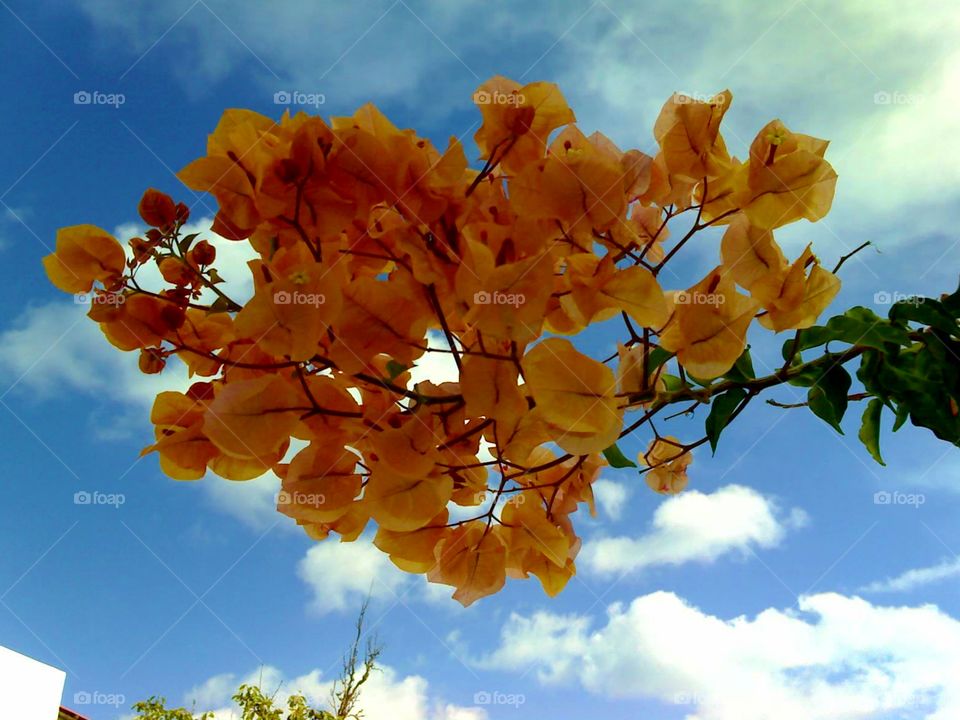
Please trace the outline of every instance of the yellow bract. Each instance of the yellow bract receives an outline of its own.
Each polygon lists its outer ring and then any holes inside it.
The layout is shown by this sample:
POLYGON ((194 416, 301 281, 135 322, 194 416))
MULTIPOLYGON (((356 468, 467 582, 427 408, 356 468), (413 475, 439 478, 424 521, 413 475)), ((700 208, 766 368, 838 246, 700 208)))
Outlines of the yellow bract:
POLYGON ((394 531, 409 532, 423 527, 444 508, 451 498, 454 480, 448 475, 438 475, 415 477, 407 477, 397 474, 382 466, 375 465, 365 490, 364 500, 367 504, 371 515, 381 527, 394 531))
POLYGON ((723 139, 719 134, 719 126, 732 101, 732 94, 727 90, 705 101, 697 100, 679 93, 673 95, 664 105, 654 127, 654 134, 660 146, 665 165, 671 177, 693 183, 720 176, 728 169, 729 157, 723 139))
POLYGON ((651 489, 662 494, 675 494, 681 492, 686 486, 688 482, 686 471, 692 460, 692 456, 675 437, 667 436, 652 441, 646 453, 642 453, 638 458, 639 463, 650 468, 644 475, 646 482, 651 489))
POLYGON ((301 524, 319 524, 332 523, 347 515, 355 498, 361 493, 361 479, 357 472, 358 457, 353 453, 334 446, 314 442, 300 451, 285 469, 281 467, 282 489, 278 497, 277 510, 295 519, 301 524))
POLYGON ((160 392, 151 413, 160 468, 173 479, 198 480, 207 472, 242 481, 273 471, 282 483, 276 506, 312 538, 369 539, 400 568, 455 587, 454 597, 465 605, 502 588, 506 577, 538 577, 548 595, 557 594, 572 577, 581 543, 571 518, 582 507, 595 514, 593 485, 608 462, 623 466, 633 431, 652 429, 657 438, 640 459, 648 484, 659 493, 680 492, 691 456, 673 438, 658 436, 651 418, 671 403, 699 399, 700 390, 682 378, 707 380, 726 375, 743 352, 752 320, 775 332, 812 326, 840 288, 809 247, 791 263, 774 240, 774 229, 798 219, 818 220, 830 208, 837 176, 825 158, 827 142, 789 131, 779 120, 764 126, 742 161, 730 155, 719 126, 733 99, 728 90, 703 100, 676 93, 664 105, 653 127, 656 154, 621 148, 601 132, 582 133, 558 87, 547 82, 520 83, 498 76, 480 85, 473 97, 481 122, 475 138, 483 166, 472 169, 458 137, 436 146, 367 103, 350 115, 326 119, 300 112, 273 119, 249 110, 227 109, 207 141, 206 152, 177 174, 190 189, 212 193, 218 205, 211 231, 245 246, 249 276, 238 296, 235 267, 221 277, 216 267, 233 256, 220 240, 188 231, 189 207, 152 187, 140 199, 141 235, 129 239, 130 253, 105 230, 86 224, 61 229, 43 265, 53 285, 69 293, 93 293, 88 314, 117 349, 137 352, 144 374, 186 370, 196 381, 186 393, 160 392), (712 225, 729 225, 719 244, 721 264, 687 290, 664 292, 662 284, 686 287, 679 251, 708 252, 706 234, 712 225), (580 346, 560 337, 583 334, 580 346))
POLYGON ((57 234, 55 252, 45 257, 42 261, 48 277, 57 288, 70 293, 80 293, 89 291, 96 280, 108 286, 122 275, 125 265, 125 255, 122 247, 114 237, 102 229, 92 225, 77 225, 60 229, 57 234))
POLYGON ((542 157, 548 136, 554 130, 575 120, 574 114, 569 108, 558 87, 554 83, 540 82, 531 83, 521 87, 517 82, 498 76, 484 83, 475 91, 473 99, 483 117, 483 124, 474 137, 483 158, 489 158, 498 153, 504 156, 503 167, 508 171, 522 167, 533 160, 542 157))
POLYGON ((339 313, 341 302, 340 286, 332 270, 319 263, 294 258, 292 262, 282 262, 282 250, 270 267, 271 282, 264 282, 236 318, 236 330, 239 336, 252 340, 265 351, 278 357, 296 360, 308 360, 318 353, 321 340, 339 313))
POLYGON ((740 205, 752 224, 765 228, 775 228, 802 218, 815 221, 825 216, 831 207, 837 178, 836 172, 823 157, 828 145, 827 141, 800 134, 791 133, 779 120, 775 120, 762 129, 751 146, 746 190, 740 205))
POLYGON ((577 351, 568 340, 551 338, 538 343, 524 358, 522 364, 528 387, 543 421, 547 423, 549 433, 553 434, 558 445, 566 450, 580 454, 602 451, 616 440, 622 423, 622 413, 618 407, 614 374, 609 368, 577 351))
POLYGON ((697 284, 685 291, 679 291, 673 294, 673 312, 664 332, 660 336, 660 344, 665 349, 676 353, 681 365, 693 376, 703 379, 716 378, 729 371, 745 348, 747 329, 758 306, 757 302, 737 292, 731 277, 723 273, 721 268, 716 268, 697 284))
POLYGON ((424 527, 407 532, 394 531, 380 526, 373 541, 378 548, 389 555, 392 562, 404 571, 416 573, 426 573, 436 565, 435 549, 440 541, 452 531, 446 526, 448 514, 445 509, 424 527))
POLYGON ((761 304, 766 311, 760 318, 761 325, 777 331, 810 327, 839 291, 841 282, 835 275, 823 269, 808 247, 794 263, 789 264, 774 239, 772 232, 752 225, 745 214, 741 214, 732 222, 723 237, 721 249, 725 270, 761 304))
POLYGON ((435 550, 436 563, 427 574, 429 580, 457 587, 453 597, 467 607, 479 598, 495 593, 504 586, 506 575, 506 549, 498 534, 492 532, 482 522, 474 521, 458 527, 438 543, 435 550))
POLYGON ((301 414, 307 411, 305 400, 284 377, 266 375, 257 378, 224 384, 204 414, 204 432, 222 452, 232 457, 262 459, 282 456, 301 414))

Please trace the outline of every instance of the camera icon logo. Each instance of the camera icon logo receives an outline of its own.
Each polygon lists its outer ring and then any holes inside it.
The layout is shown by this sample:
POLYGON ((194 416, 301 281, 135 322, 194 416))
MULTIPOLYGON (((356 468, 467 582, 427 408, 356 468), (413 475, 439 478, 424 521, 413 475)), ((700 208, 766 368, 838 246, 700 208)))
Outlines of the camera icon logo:
POLYGON ((675 295, 675 303, 679 305, 684 305, 691 304, 691 294, 685 291, 678 291, 675 295))
POLYGON ((878 305, 889 305, 891 302, 891 294, 886 291, 879 291, 874 294, 874 303, 878 305))
POLYGON ((492 99, 490 93, 482 90, 479 90, 474 93, 473 98, 474 103, 478 105, 485 105, 490 104, 492 99))
POLYGON ((86 691, 75 692, 73 698, 73 703, 76 705, 86 705, 91 703, 92 697, 90 693, 86 691))
POLYGON ((291 95, 288 91, 282 90, 274 93, 273 100, 275 104, 282 105, 289 105, 291 102, 291 95))
POLYGON ((887 505, 891 504, 892 500, 892 494, 887 491, 878 491, 873 495, 874 504, 879 505, 887 505))
POLYGON ((889 105, 892 101, 892 97, 890 92, 886 91, 879 91, 874 94, 874 103, 878 105, 889 105))
POLYGON ((475 693, 473 697, 473 701, 474 705, 488 705, 491 703, 492 697, 490 693, 486 691, 480 691, 475 693))
POLYGON ((92 494, 86 491, 79 491, 74 494, 74 504, 81 505, 87 505, 91 504, 92 500, 92 494))
POLYGON ((486 305, 490 304, 492 299, 490 293, 486 291, 477 291, 474 295, 474 304, 481 305, 486 305))
POLYGON ((280 290, 275 292, 273 296, 273 300, 274 304, 281 305, 290 305, 292 300, 291 293, 287 291, 280 290))
POLYGON ((92 100, 92 96, 90 92, 86 91, 79 91, 74 93, 73 98, 73 103, 79 105, 84 105, 91 104, 92 100))

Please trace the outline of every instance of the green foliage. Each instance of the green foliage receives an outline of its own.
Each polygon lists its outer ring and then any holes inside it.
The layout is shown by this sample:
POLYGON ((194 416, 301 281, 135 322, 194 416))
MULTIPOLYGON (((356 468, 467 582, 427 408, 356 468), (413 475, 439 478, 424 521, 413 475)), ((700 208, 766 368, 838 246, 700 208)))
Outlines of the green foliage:
POLYGON ((827 368, 808 392, 808 404, 812 412, 843 434, 842 428, 840 424, 845 413, 848 403, 848 394, 852 383, 852 379, 847 371, 840 365, 832 365, 827 368))
POLYGON ((603 455, 611 467, 618 468, 637 467, 636 463, 627 458, 617 444, 614 444, 604 450, 603 455))
MULTIPOLYGON (((277 707, 273 698, 265 694, 260 687, 242 684, 232 698, 239 708, 241 720, 342 720, 326 710, 312 708, 303 695, 294 695, 289 697, 286 712, 277 707)), ((165 707, 165 698, 151 697, 148 701, 136 703, 133 707, 137 720, 212 720, 214 714, 208 713, 197 715, 183 708, 169 709, 165 707)))
MULTIPOLYGON (((356 630, 351 648, 344 656, 340 677, 334 681, 329 698, 329 705, 332 711, 312 707, 303 694, 294 694, 288 698, 286 710, 276 705, 274 696, 268 695, 258 686, 242 684, 232 698, 240 711, 240 720, 361 720, 361 713, 356 706, 363 686, 378 667, 376 663, 382 649, 374 637, 368 637, 362 653, 363 628, 368 602, 364 602, 355 625, 356 630)), ((166 708, 166 699, 162 697, 153 697, 133 705, 136 720, 213 720, 213 713, 207 712, 197 715, 184 708, 166 708)))
POLYGON ((735 387, 713 398, 711 404, 711 409, 705 423, 706 434, 710 443, 711 449, 715 452, 720 435, 744 400, 747 396, 747 392, 741 388, 735 387))
POLYGON ((909 419, 913 425, 929 429, 940 439, 960 445, 960 314, 960 294, 959 290, 942 298, 914 297, 893 304, 885 320, 866 308, 856 307, 830 319, 826 324, 799 331, 796 339, 784 343, 783 354, 792 373, 788 380, 791 384, 810 387, 807 404, 813 412, 841 432, 840 422, 850 399, 869 401, 862 417, 859 437, 876 462, 883 464, 879 444, 880 421, 885 407, 895 415, 893 429, 897 430, 909 419), (855 357, 861 358, 856 375, 865 392, 850 397, 851 377, 840 365, 855 357), (825 345, 827 363, 803 363, 801 352, 825 345), (849 346, 846 350, 833 354, 829 343, 841 343, 849 346))
POLYGON ((747 346, 734 365, 728 373, 723 378, 739 382, 746 382, 752 380, 756 377, 749 346, 747 346))
POLYGON ((137 713, 136 720, 209 720, 214 717, 212 713, 205 713, 195 716, 192 712, 182 708, 170 709, 166 708, 166 698, 153 696, 147 700, 136 703, 131 708, 137 713))
POLYGON ((885 465, 880 452, 879 441, 880 419, 884 405, 882 400, 874 397, 867 405, 862 416, 861 427, 858 436, 873 458, 880 464, 885 465))

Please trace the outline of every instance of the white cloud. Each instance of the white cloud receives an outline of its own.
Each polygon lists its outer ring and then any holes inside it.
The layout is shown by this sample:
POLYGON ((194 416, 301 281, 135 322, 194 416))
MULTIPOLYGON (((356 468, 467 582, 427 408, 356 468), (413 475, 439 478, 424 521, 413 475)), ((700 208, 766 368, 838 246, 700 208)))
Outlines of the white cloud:
MULTIPOLYGON (((185 390, 191 382, 186 375, 186 367, 172 359, 164 373, 144 376, 138 369, 138 353, 119 351, 108 342, 97 325, 86 317, 87 305, 63 301, 28 307, 0 335, 0 364, 15 380, 13 387, 23 387, 42 397, 59 396, 65 388, 137 406, 138 410, 149 409, 157 393, 166 390, 185 390)), ((222 276, 230 282, 231 292, 241 303, 249 298, 253 288, 251 274, 245 263, 254 254, 248 243, 231 242, 210 232, 211 220, 203 219, 184 227, 184 233, 199 232, 218 248, 217 264, 222 276)), ((143 287, 158 287, 161 281, 155 265, 151 263, 137 275, 143 287)), ((142 226, 129 223, 114 230, 121 242, 142 232, 142 226)))
MULTIPOLYGON (((481 4, 476 0, 465 0, 455 6, 441 3, 414 9, 406 3, 360 3, 335 6, 319 3, 276 5, 267 24, 256 9, 219 0, 209 0, 186 11, 166 6, 128 6, 120 0, 80 0, 81 7, 107 39, 119 46, 124 57, 141 65, 130 70, 131 78, 160 61, 195 93, 239 71, 262 95, 264 103, 272 102, 274 93, 281 90, 323 94, 326 107, 359 104, 372 97, 421 106, 423 112, 444 116, 448 112, 439 103, 425 102, 424 80, 431 77, 434 90, 455 80, 474 84, 473 72, 461 59, 487 43, 466 20, 481 4), (356 77, 364 77, 363 85, 354 82, 356 77), (150 45, 160 39, 155 50, 150 45)), ((286 107, 277 105, 277 115, 286 107)))
POLYGON ((652 150, 652 124, 663 101, 676 90, 708 95, 729 85, 737 99, 725 123, 729 148, 741 158, 757 130, 769 120, 779 116, 792 128, 834 141, 828 156, 840 172, 837 209, 817 230, 784 230, 783 241, 804 245, 811 233, 842 250, 849 233, 874 237, 889 245, 926 231, 942 231, 960 175, 960 119, 953 109, 960 59, 953 40, 960 28, 960 10, 939 0, 918 0, 908 6, 888 0, 808 0, 787 6, 699 1, 652 11, 635 3, 611 0, 588 7, 573 3, 533 4, 494 7, 476 0, 453 3, 354 5, 334 10, 320 4, 279 6, 265 26, 257 8, 210 0, 184 13, 163 4, 132 6, 119 0, 80 0, 95 27, 133 63, 132 77, 158 62, 171 63, 185 85, 197 91, 240 72, 268 103, 279 89, 325 94, 327 104, 306 110, 341 114, 366 101, 398 104, 417 117, 416 127, 467 132, 477 113, 452 128, 450 119, 471 111, 468 95, 481 80, 499 71, 526 81, 544 79, 559 82, 587 133, 600 128, 622 145, 652 150), (891 92, 891 104, 875 103, 876 92, 891 92), (905 207, 939 212, 905 212, 905 207), (486 33, 475 33, 480 20, 486 33))
POLYGON ((960 575, 960 558, 950 560, 946 560, 936 565, 922 568, 911 569, 895 577, 873 582, 861 588, 861 592, 885 593, 892 592, 908 592, 920 587, 960 575))
MULTIPOLYGON (((458 706, 431 695, 428 683, 424 678, 414 675, 402 677, 390 666, 382 666, 363 687, 358 706, 365 720, 484 720, 487 716, 482 708, 458 706)), ((195 703, 197 711, 213 711, 217 720, 238 720, 239 714, 231 704, 231 695, 241 683, 259 686, 267 695, 273 695, 276 706, 283 707, 291 694, 303 694, 313 706, 326 707, 333 680, 325 680, 320 670, 315 669, 298 677, 288 678, 276 667, 265 666, 240 679, 235 674, 223 674, 212 677, 186 694, 185 703, 188 708, 195 703)))
POLYGON ((388 556, 373 545, 371 536, 366 535, 353 542, 340 542, 333 536, 317 543, 309 549, 297 566, 297 574, 311 589, 312 597, 309 607, 312 611, 321 614, 358 608, 367 596, 390 605, 397 603, 408 604, 423 602, 431 604, 435 608, 455 608, 462 611, 461 606, 451 598, 453 590, 450 586, 427 582, 425 576, 407 573, 394 566, 388 556))
MULTIPOLYGON (((49 402, 63 399, 64 390, 80 392, 90 403, 86 419, 94 435, 101 440, 138 439, 145 445, 153 440, 148 419, 150 409, 157 393, 168 390, 185 391, 191 383, 184 365, 173 357, 162 374, 145 375, 139 371, 137 352, 122 352, 110 345, 97 325, 86 317, 87 306, 69 301, 58 301, 26 308, 0 335, 0 366, 12 384, 2 389, 3 394, 28 392, 34 397, 49 402)), ((223 480, 211 474, 201 484, 217 509, 235 517, 259 531, 276 521, 275 497, 280 480, 271 472, 259 478, 242 483, 223 480)), ((184 227, 184 234, 198 232, 218 248, 217 268, 229 284, 231 297, 241 303, 252 295, 252 276, 245 263, 255 254, 248 243, 232 242, 210 232, 211 219, 202 218, 184 227)), ((161 281, 155 265, 147 265, 137 277, 146 288, 159 286, 161 281)), ((122 242, 143 232, 143 227, 135 223, 128 223, 115 229, 114 234, 122 242)))
POLYGON ((650 148, 652 124, 663 102, 675 90, 707 95, 730 86, 735 101, 723 124, 730 152, 742 158, 755 134, 769 119, 779 117, 792 129, 832 140, 828 156, 840 175, 835 212, 822 222, 831 229, 784 231, 783 239, 805 244, 813 231, 840 250, 849 232, 886 231, 881 243, 890 245, 924 231, 943 230, 944 188, 956 188, 960 177, 960 119, 952 111, 960 69, 960 56, 951 40, 960 29, 960 10, 933 0, 921 0, 906 7, 886 1, 856 0, 842 4, 810 0, 786 6, 699 2, 651 13, 644 8, 610 5, 620 18, 610 23, 602 5, 565 38, 564 51, 571 59, 558 81, 572 99, 579 120, 590 130, 598 128, 624 144, 650 148), (929 218, 904 212, 905 206, 940 210, 929 218), (877 91, 891 93, 890 104, 874 101, 877 91), (604 42, 597 44, 595 35, 607 26, 604 42), (892 44, 902 51, 889 53, 892 44))
POLYGON ((604 479, 600 479, 594 482, 592 486, 596 502, 602 513, 616 521, 620 518, 630 494, 629 489, 623 484, 604 479))
POLYGON ((393 599, 404 594, 409 577, 393 565, 386 554, 377 549, 368 538, 361 538, 355 542, 338 542, 334 537, 320 542, 309 549, 297 568, 298 575, 310 586, 313 592, 312 609, 319 613, 342 610, 357 607, 366 595, 376 599, 393 599))
POLYGON ((690 720, 842 720, 879 717, 882 712, 901 710, 900 717, 948 720, 960 716, 960 622, 934 607, 880 607, 859 598, 825 593, 800 598, 798 610, 767 609, 753 617, 725 619, 705 613, 671 592, 658 592, 635 598, 629 605, 610 605, 605 623, 593 630, 593 618, 539 613, 529 617, 514 614, 502 628, 500 647, 478 662, 484 667, 524 671, 535 667, 541 683, 580 682, 587 691, 605 697, 647 697, 681 705, 690 720))
POLYGON ((268 472, 260 477, 245 481, 234 481, 223 479, 210 472, 201 482, 209 502, 218 510, 235 518, 255 530, 262 531, 279 522, 279 527, 289 528, 297 528, 293 521, 277 513, 277 495, 280 489, 280 479, 272 472, 268 472))
MULTIPOLYGON (((429 381, 435 384, 459 381, 459 371, 451 353, 447 352, 432 352, 428 351, 415 361, 415 366, 410 370, 411 386, 423 381, 429 381)), ((427 347, 434 350, 448 350, 449 346, 443 335, 436 331, 430 331, 427 336, 427 347)))
POLYGON ((651 530, 639 537, 613 537, 592 539, 585 544, 579 561, 588 570, 601 574, 611 574, 635 571, 658 565, 676 565, 693 561, 710 562, 727 553, 745 553, 753 547, 770 548, 779 544, 789 529, 805 524, 807 515, 797 508, 784 516, 773 501, 744 486, 729 485, 707 494, 696 491, 689 491, 667 499, 655 510, 651 530))
MULTIPOLYGON (((108 343, 97 325, 85 316, 86 306, 60 302, 27 308, 7 329, 0 332, 0 367, 13 383, 2 391, 19 397, 28 394, 47 403, 62 402, 65 391, 78 392, 90 406, 83 416, 94 436, 102 440, 138 440, 145 446, 153 440, 148 413, 157 394, 167 390, 185 391, 190 383, 184 365, 172 358, 163 374, 145 375, 139 371, 137 353, 120 351, 108 343)), ((211 474, 201 482, 201 487, 217 509, 239 519, 256 530, 263 530, 277 520, 275 496, 279 488, 279 479, 271 472, 245 483, 228 481, 211 474)), ((16 403, 8 398, 4 401, 16 412, 16 403)), ((138 459, 131 456, 131 464, 138 459)))
POLYGON ((184 375, 178 379, 176 371, 184 368, 173 363, 167 373, 145 376, 138 370, 136 353, 124 353, 109 344, 97 325, 85 316, 86 306, 61 301, 26 308, 0 336, 0 365, 14 381, 8 390, 24 389, 41 398, 61 397, 64 389, 75 390, 105 400, 114 400, 148 409, 157 392, 168 389, 185 389, 188 385, 184 375))

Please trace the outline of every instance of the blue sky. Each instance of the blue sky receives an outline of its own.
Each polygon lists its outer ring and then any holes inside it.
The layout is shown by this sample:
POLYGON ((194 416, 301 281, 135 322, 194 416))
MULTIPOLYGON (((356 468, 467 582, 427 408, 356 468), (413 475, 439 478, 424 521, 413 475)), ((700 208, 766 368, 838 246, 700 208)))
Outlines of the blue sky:
MULTIPOLYGON (((858 414, 852 407, 842 437, 806 412, 755 405, 725 435, 716 456, 696 454, 688 494, 664 501, 629 470, 604 472, 598 519, 578 518, 585 543, 579 576, 553 601, 533 582, 517 582, 467 610, 394 568, 367 544, 312 543, 271 507, 277 481, 177 483, 162 476, 155 457, 138 458, 151 438, 148 407, 158 388, 181 386, 181 376, 140 377, 135 358, 112 350, 75 304, 48 285, 40 264, 60 226, 89 222, 131 237, 137 230, 136 204, 145 187, 157 187, 192 205, 195 225, 208 228, 214 202, 182 187, 172 174, 199 155, 223 108, 244 106, 277 118, 276 92, 322 95, 322 115, 347 115, 366 100, 443 146, 450 135, 471 137, 480 118, 469 97, 491 75, 558 82, 586 132, 600 129, 624 147, 653 151, 652 124, 664 100, 676 90, 705 96, 729 86, 735 100, 724 122, 728 147, 742 158, 756 130, 777 116, 792 129, 832 140, 828 156, 840 175, 834 208, 825 221, 790 225, 778 236, 792 255, 810 241, 827 266, 867 238, 876 244, 846 264, 836 309, 861 303, 885 313, 884 296, 953 290, 957 279, 960 118, 955 111, 960 65, 956 44, 960 13, 936 2, 742 2, 647 6, 626 2, 479 2, 232 3, 208 0, 142 4, 102 0, 42 4, 0 0, 3 164, 0 168, 0 294, 6 311, 0 325, 0 461, 6 477, 0 488, 0 644, 68 671, 64 703, 123 695, 126 705, 84 704, 76 708, 97 720, 124 717, 130 703, 155 693, 215 710, 226 706, 229 687, 252 675, 268 686, 324 694, 367 588, 374 588, 370 618, 384 644, 386 669, 370 691, 368 717, 449 719, 594 716, 662 720, 759 720, 776 708, 778 718, 955 718, 960 712, 960 558, 960 460, 955 449, 910 426, 882 439, 887 468, 876 466, 856 441, 858 414), (78 91, 114 96, 113 104, 75 104, 78 91), (879 491, 900 493, 909 503, 876 504, 879 491)), ((687 287, 718 261, 717 235, 692 247, 669 287, 687 287)), ((780 340, 761 333, 751 338, 758 368, 774 365, 780 340)), ((604 353, 614 338, 603 331, 590 335, 591 350, 604 353)), ((222 256, 240 282, 241 253, 222 256)), ((622 444, 633 455, 647 442, 643 436, 622 444)), ((451 372, 436 364, 421 369, 426 377, 451 372)), ((773 396, 789 402, 797 393, 787 387, 773 396)))

